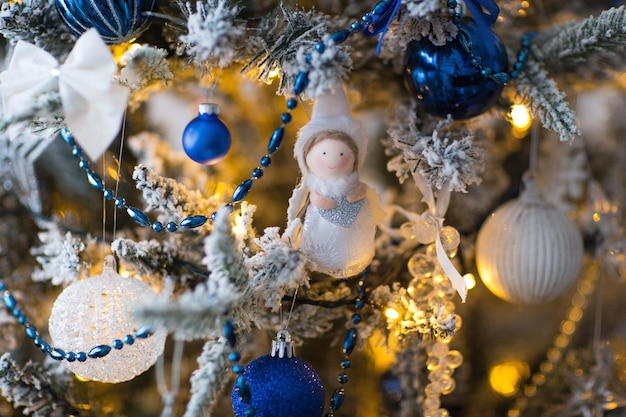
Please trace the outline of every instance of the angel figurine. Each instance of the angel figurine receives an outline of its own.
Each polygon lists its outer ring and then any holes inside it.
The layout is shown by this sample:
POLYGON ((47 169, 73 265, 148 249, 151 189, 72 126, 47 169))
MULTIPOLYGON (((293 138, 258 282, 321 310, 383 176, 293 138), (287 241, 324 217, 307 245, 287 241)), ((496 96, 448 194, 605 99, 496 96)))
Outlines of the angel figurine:
POLYGON ((321 95, 316 101, 311 119, 299 132, 294 151, 301 173, 301 179, 289 201, 287 230, 293 230, 291 240, 308 257, 310 269, 339 278, 346 278, 357 274, 366 268, 374 257, 376 224, 383 217, 378 194, 359 179, 359 170, 365 159, 367 139, 358 122, 351 117, 342 86, 336 86, 335 90, 321 95), (299 222, 301 227, 291 227, 299 222))

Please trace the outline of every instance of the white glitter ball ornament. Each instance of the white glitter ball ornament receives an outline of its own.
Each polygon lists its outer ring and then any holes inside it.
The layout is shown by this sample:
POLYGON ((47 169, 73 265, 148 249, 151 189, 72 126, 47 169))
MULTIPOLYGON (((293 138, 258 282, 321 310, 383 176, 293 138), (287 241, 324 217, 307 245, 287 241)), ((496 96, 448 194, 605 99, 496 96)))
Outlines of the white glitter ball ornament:
MULTIPOLYGON (((122 341, 126 335, 134 336, 141 326, 131 315, 132 306, 154 294, 151 288, 145 283, 133 278, 124 278, 115 272, 114 262, 105 261, 104 271, 99 275, 73 283, 62 292, 54 303, 49 321, 49 331, 54 346, 68 352, 88 352, 93 348, 100 345, 113 346, 115 340, 122 341)), ((165 330, 159 330, 146 339, 136 338, 131 346, 125 342, 121 349, 112 348, 106 356, 99 358, 89 358, 84 362, 63 360, 64 365, 81 378, 100 382, 115 383, 127 381, 149 369, 163 352, 166 335, 165 330)))
POLYGON ((566 214, 551 206, 542 199, 540 190, 532 178, 525 181, 526 187, 520 197, 505 204, 497 209, 485 222, 478 233, 476 245, 476 264, 481 279, 492 293, 507 301, 520 304, 530 304, 550 301, 565 291, 577 278, 583 258, 583 245, 581 233, 566 214))

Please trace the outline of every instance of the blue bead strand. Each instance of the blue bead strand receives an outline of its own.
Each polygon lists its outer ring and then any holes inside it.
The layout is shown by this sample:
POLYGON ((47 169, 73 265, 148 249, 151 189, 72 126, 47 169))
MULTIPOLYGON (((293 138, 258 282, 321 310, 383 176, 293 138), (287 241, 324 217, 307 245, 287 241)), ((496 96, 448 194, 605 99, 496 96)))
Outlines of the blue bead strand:
POLYGON ((529 32, 524 35, 520 42, 520 50, 517 55, 517 60, 512 69, 508 72, 494 72, 489 68, 483 65, 480 57, 473 52, 472 42, 468 33, 461 27, 462 17, 460 13, 454 12, 458 5, 457 1, 453 0, 449 0, 446 6, 451 10, 453 23, 457 26, 458 32, 458 38, 463 49, 468 55, 471 63, 479 72, 484 77, 490 79, 499 84, 505 84, 510 81, 515 79, 519 76, 519 72, 523 67, 528 58, 532 40, 536 34, 533 32, 529 32))
POLYGON ((84 362, 88 359, 96 359, 105 357, 114 349, 118 350, 122 349, 124 345, 130 345, 134 344, 136 338, 141 339, 148 339, 154 332, 150 327, 145 326, 136 331, 134 335, 129 334, 124 336, 123 340, 117 339, 113 340, 110 346, 105 344, 95 346, 87 352, 66 352, 58 347, 53 347, 41 337, 35 326, 30 323, 27 317, 19 307, 15 298, 6 285, 0 278, 0 291, 2 294, 2 301, 7 311, 23 326, 26 336, 33 341, 33 344, 38 347, 42 352, 47 354, 53 359, 59 361, 66 360, 69 362, 79 361, 84 362))
POLYGON ((228 320, 224 324, 223 329, 224 335, 231 350, 229 357, 229 361, 233 362, 232 371, 237 377, 235 383, 241 398, 241 402, 245 404, 245 408, 244 415, 251 417, 255 416, 256 412, 251 405, 251 395, 249 386, 244 375, 244 366, 240 363, 241 355, 236 349, 237 345, 237 334, 232 321, 228 320))
POLYGON ((340 368, 343 370, 338 374, 337 379, 340 385, 333 393, 330 400, 330 411, 324 417, 334 417, 334 413, 339 410, 342 405, 345 398, 345 390, 344 385, 349 382, 349 377, 346 370, 351 368, 351 361, 349 357, 355 348, 358 340, 358 332, 355 326, 361 322, 361 310, 367 303, 368 290, 367 289, 367 272, 363 271, 357 287, 357 297, 354 304, 355 308, 355 312, 351 319, 353 326, 349 329, 344 338, 342 349, 344 356, 340 363, 340 368))

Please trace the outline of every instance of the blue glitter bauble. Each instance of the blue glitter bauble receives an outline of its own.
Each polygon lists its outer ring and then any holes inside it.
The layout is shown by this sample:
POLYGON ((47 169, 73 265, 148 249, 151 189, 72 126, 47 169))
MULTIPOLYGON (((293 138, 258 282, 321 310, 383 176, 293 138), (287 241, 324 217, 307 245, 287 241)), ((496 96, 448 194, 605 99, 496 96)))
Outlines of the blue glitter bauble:
MULTIPOLYGON (((435 46, 427 37, 420 40, 410 42, 407 48, 405 79, 408 88, 426 113, 446 118, 449 113, 455 119, 466 119, 479 115, 491 107, 498 99, 504 86, 487 78, 471 63, 469 54, 464 51, 458 38, 441 46, 435 46)), ((494 73, 507 71, 508 67, 507 53, 504 45, 497 35, 490 30, 480 32, 473 21, 467 19, 461 23, 461 28, 469 34, 474 55, 480 58, 483 66, 490 69, 494 73), (484 33, 485 39, 480 35, 484 33)))
POLYGON ((155 12, 158 7, 159 0, 55 0, 56 7, 63 21, 75 36, 79 36, 89 29, 95 27, 106 44, 119 44, 135 38, 146 28, 149 17, 144 12, 155 12))
MULTIPOLYGON (((308 363, 296 357, 288 358, 273 357, 269 355, 264 355, 251 362, 247 365, 243 374, 250 388, 251 398, 250 405, 255 411, 255 417, 319 417, 323 414, 325 400, 324 389, 318 374, 308 363)), ((245 417, 246 404, 242 402, 239 393, 239 389, 235 386, 232 392, 232 404, 235 417, 245 417)))
MULTIPOLYGON (((211 110, 204 111, 201 109, 200 115, 187 124, 182 136, 182 143, 184 150, 189 157, 196 162, 203 164, 214 164, 220 161, 225 157, 229 150, 231 145, 231 136, 229 131, 225 124, 220 120, 216 110, 211 110)), ((210 108, 215 109, 215 107, 210 108)))

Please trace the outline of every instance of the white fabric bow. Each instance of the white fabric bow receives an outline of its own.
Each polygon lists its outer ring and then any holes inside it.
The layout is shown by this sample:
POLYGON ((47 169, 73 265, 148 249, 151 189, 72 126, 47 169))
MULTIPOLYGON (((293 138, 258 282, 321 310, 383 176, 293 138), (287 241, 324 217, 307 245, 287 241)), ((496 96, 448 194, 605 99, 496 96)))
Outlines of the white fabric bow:
POLYGON ((81 35, 62 66, 50 53, 28 42, 20 41, 16 45, 8 69, 0 74, 0 92, 3 101, 4 111, 8 114, 28 111, 29 105, 38 95, 58 89, 60 96, 67 126, 90 159, 94 160, 101 156, 115 138, 119 130, 126 106, 129 92, 126 88, 113 83, 112 77, 118 69, 110 51, 94 28, 81 35))

